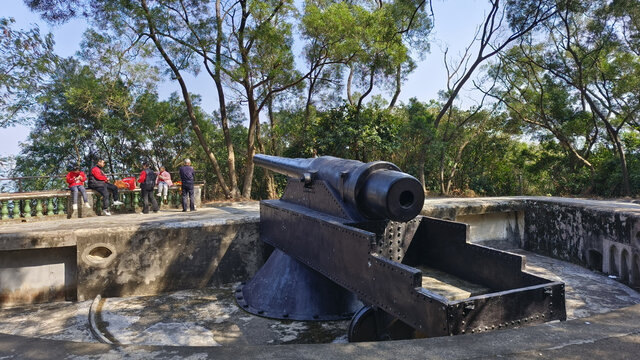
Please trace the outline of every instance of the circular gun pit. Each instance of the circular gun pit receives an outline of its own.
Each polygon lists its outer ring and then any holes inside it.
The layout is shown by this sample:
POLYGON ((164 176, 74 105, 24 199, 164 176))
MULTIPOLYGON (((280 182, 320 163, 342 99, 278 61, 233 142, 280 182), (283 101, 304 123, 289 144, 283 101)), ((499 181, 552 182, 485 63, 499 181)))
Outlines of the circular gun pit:
MULTIPOLYGON (((234 288, 237 284, 194 290, 187 290, 152 296, 138 296, 103 299, 97 318, 97 328, 102 334, 120 344, 184 346, 228 346, 333 343, 345 343, 349 321, 311 322, 273 320, 249 314, 236 306, 234 298, 234 288)), ((608 277, 576 265, 518 249, 510 251, 527 256, 527 271, 555 280, 565 281, 566 287, 567 320, 599 314, 640 303, 640 293, 608 277)), ((97 342, 90 330, 88 319, 91 301, 77 302, 63 302, 11 307, 0 310, 0 333, 78 342, 97 342)))

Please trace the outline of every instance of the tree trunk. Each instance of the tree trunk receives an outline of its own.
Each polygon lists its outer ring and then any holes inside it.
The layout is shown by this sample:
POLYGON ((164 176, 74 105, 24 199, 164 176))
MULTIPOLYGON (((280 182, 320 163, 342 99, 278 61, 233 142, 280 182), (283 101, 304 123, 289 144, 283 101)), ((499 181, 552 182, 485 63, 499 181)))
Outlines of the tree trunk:
POLYGON ((462 155, 464 150, 468 144, 469 144, 470 140, 466 140, 461 145, 458 150, 455 160, 449 175, 449 179, 447 180, 446 193, 450 193, 453 182, 453 179, 457 171, 457 169, 459 165, 462 160, 462 155))
POLYGON ((623 179, 622 181, 623 189, 623 195, 628 196, 632 195, 631 194, 630 182, 627 164, 626 157, 622 143, 620 141, 618 135, 615 138, 615 144, 620 160, 621 167, 623 179))
POLYGON ((247 94, 248 100, 249 115, 250 119, 248 131, 247 148, 247 158, 245 167, 245 171, 243 183, 242 196, 246 198, 251 198, 252 180, 253 179, 254 167, 253 157, 255 154, 255 139, 256 125, 259 121, 259 114, 256 102, 253 97, 253 93, 249 85, 246 83, 245 89, 247 94))
MULTIPOLYGON (((223 34, 222 27, 222 17, 221 13, 220 0, 216 0, 216 13, 217 31, 216 46, 214 76, 213 78, 215 83, 218 94, 219 106, 221 118, 221 124, 228 154, 228 165, 231 187, 230 192, 232 197, 235 198, 242 197, 238 186, 237 176, 235 166, 235 152, 228 125, 225 96, 221 78, 221 72, 222 62, 221 58, 222 38, 223 34)), ((207 62, 205 59, 205 66, 207 62)))
POLYGON ((142 0, 142 6, 144 10, 150 33, 149 36, 165 61, 169 66, 180 85, 182 94, 186 104, 187 110, 191 123, 193 129, 196 134, 200 144, 207 155, 211 163, 218 178, 218 181, 224 193, 225 197, 230 198, 231 196, 230 192, 223 177, 218 163, 214 153, 209 148, 198 124, 193 110, 193 106, 184 79, 183 79, 179 70, 167 54, 156 35, 156 31, 148 8, 146 4, 146 0, 142 0))
POLYGON ((270 98, 267 105, 270 124, 270 132, 271 154, 279 156, 280 154, 278 150, 277 141, 277 139, 274 131, 275 125, 276 120, 273 112, 273 108, 272 99, 270 98))
POLYGON ((389 110, 393 109, 401 92, 401 85, 402 79, 401 74, 401 65, 398 65, 397 69, 396 70, 396 88, 392 99, 388 107, 389 110))
POLYGON ((425 194, 426 192, 425 168, 426 157, 426 153, 424 150, 425 146, 422 146, 419 151, 418 158, 418 179, 422 185, 423 191, 425 194))
MULTIPOLYGON (((273 199, 277 198, 277 194, 275 186, 275 182, 271 171, 265 169, 265 174, 267 186, 267 190, 269 199, 273 199)), ((259 121, 256 125, 256 137, 259 149, 262 154, 266 154, 265 148, 262 140, 260 126, 259 121)))
POLYGON ((441 153, 440 166, 439 176, 440 194, 443 195, 447 195, 444 182, 444 168, 445 156, 445 152, 443 149, 441 153))

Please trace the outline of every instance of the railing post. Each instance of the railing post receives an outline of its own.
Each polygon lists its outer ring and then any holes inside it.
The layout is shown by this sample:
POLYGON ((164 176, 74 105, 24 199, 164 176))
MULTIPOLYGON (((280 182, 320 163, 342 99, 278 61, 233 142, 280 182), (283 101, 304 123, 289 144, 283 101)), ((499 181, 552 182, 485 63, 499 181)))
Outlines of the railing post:
POLYGON ((20 178, 18 178, 18 188, 19 186, 18 192, 20 192, 21 194, 22 190, 22 179, 20 178))
POLYGON ((6 201, 2 201, 2 208, 1 212, 2 216, 1 218, 2 220, 6 220, 9 219, 8 210, 8 200, 6 201))
POLYGON ((27 218, 31 218, 31 200, 29 199, 25 199, 24 213, 24 217, 27 218))
POLYGON ((173 195, 172 199, 172 203, 174 207, 178 207, 178 201, 180 194, 180 188, 178 189, 176 189, 173 195))
POLYGON ((202 195, 202 200, 205 201, 206 201, 206 178, 204 181, 203 179, 202 195))
POLYGON ((36 202, 36 216, 38 217, 42 217, 43 215, 43 210, 42 203, 41 199, 37 199, 36 202))
POLYGON ((133 202, 133 211, 135 212, 137 209, 139 205, 139 195, 137 192, 132 195, 134 195, 133 202))
POLYGON ((20 200, 13 200, 13 219, 17 219, 20 218, 21 211, 20 210, 20 200))
POLYGON ((47 214, 45 215, 49 216, 54 215, 54 209, 53 198, 48 198, 47 201, 47 214))
POLYGON ((60 215, 64 214, 65 210, 65 204, 67 200, 67 198, 65 197, 58 197, 58 201, 57 204, 58 210, 57 214, 60 215))

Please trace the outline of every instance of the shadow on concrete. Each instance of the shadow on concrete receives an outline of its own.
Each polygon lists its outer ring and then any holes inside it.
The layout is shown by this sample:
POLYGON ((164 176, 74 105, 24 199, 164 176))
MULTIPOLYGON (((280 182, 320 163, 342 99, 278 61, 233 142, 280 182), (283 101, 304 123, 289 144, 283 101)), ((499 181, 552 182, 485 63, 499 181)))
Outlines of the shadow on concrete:
MULTIPOLYGON (((98 234, 77 234, 78 300, 90 299, 100 294, 104 297, 116 297, 134 295, 150 295, 184 289, 194 289, 247 280, 256 272, 264 261, 262 244, 258 239, 258 222, 207 221, 207 214, 196 213, 186 217, 181 213, 166 215, 161 219, 142 220, 135 230, 123 228, 98 234)), ((255 214, 255 212, 239 210, 238 215, 255 214)))

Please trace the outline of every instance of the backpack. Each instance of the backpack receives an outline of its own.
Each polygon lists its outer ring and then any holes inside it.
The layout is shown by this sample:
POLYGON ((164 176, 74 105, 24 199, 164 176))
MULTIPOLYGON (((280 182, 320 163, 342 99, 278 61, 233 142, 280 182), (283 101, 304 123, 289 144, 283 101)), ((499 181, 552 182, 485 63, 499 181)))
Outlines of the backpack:
POLYGON ((146 172, 146 176, 144 181, 141 187, 144 187, 145 190, 151 190, 154 188, 157 176, 154 171, 150 170, 151 169, 146 169, 145 172, 146 172))

